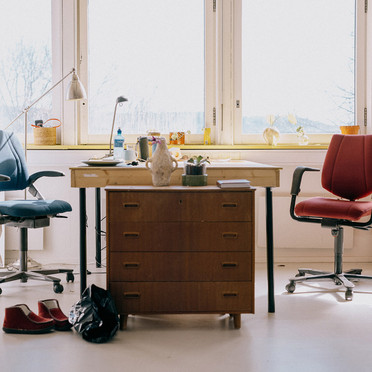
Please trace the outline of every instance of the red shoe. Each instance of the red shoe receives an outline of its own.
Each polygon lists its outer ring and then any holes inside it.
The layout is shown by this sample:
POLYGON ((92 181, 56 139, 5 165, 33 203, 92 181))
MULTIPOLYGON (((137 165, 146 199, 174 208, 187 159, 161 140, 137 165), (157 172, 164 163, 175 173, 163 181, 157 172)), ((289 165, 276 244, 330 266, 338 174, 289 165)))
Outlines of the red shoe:
POLYGON ((19 304, 5 309, 5 315, 4 319, 3 328, 4 332, 8 333, 31 334, 35 334, 46 333, 52 331, 54 327, 53 319, 41 317, 32 312, 27 305, 23 304, 19 304))
POLYGON ((46 300, 38 301, 38 308, 39 316, 47 318, 52 318, 54 322, 55 329, 61 331, 69 330, 73 326, 69 322, 67 316, 62 312, 56 299, 50 299, 46 300))

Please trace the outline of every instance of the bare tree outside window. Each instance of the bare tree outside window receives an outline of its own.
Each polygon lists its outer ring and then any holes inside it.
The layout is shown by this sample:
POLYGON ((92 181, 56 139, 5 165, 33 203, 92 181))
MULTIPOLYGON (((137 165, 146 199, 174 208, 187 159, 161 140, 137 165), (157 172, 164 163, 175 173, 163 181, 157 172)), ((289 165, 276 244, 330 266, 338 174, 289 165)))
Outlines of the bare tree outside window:
MULTIPOLYGON (((7 36, 2 38, 0 45, 0 110, 1 130, 5 127, 29 105, 46 91, 50 85, 52 80, 51 33, 51 0, 22 0, 8 1, 0 0, 0 34, 7 36)), ((46 120, 50 115, 52 107, 52 96, 46 96, 29 111, 28 120, 30 124, 39 119, 46 120)), ((21 134, 24 130, 23 116, 8 129, 21 134)))

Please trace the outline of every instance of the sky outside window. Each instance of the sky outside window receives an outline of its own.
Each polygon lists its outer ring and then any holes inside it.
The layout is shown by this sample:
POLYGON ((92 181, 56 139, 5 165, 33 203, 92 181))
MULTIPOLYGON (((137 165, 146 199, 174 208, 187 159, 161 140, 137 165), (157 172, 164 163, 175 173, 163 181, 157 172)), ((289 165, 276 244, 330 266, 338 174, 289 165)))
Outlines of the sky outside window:
POLYGON ((204 123, 204 0, 90 0, 88 11, 88 30, 89 110, 89 134, 109 134, 116 97, 121 95, 129 99, 118 112, 116 124, 122 127, 124 133, 144 133, 153 128, 165 133, 178 130, 190 130, 194 133, 201 133, 204 123))
POLYGON ((338 133, 340 125, 354 124, 354 106, 355 0, 283 0, 247 1, 243 0, 242 27, 243 62, 242 67, 242 88, 243 133, 261 133, 268 124, 266 120, 267 115, 281 115, 276 124, 282 133, 294 133, 296 128, 286 119, 288 113, 296 114, 299 125, 304 125, 305 133, 338 133))

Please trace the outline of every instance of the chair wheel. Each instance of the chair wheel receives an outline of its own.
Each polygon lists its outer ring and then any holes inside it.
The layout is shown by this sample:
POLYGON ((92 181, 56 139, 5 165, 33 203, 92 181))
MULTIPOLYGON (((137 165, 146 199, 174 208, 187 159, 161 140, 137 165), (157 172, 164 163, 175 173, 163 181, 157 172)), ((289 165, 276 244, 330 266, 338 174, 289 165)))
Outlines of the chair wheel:
POLYGON ((347 289, 345 293, 345 300, 348 301, 352 301, 353 295, 353 291, 351 289, 347 289))
POLYGON ((298 277, 305 276, 305 272, 299 270, 298 274, 295 275, 295 277, 298 277))
POLYGON ((296 287, 295 283, 291 282, 290 283, 285 286, 287 287, 285 287, 288 293, 292 293, 294 292, 296 287))
POLYGON ((2 289, 0 287, 0 294, 2 294, 2 289))
POLYGON ((62 293, 64 288, 61 284, 57 283, 53 285, 53 289, 55 293, 62 293))
POLYGON ((71 281, 73 284, 74 280, 74 274, 71 272, 67 272, 66 277, 66 281, 69 282, 71 281))

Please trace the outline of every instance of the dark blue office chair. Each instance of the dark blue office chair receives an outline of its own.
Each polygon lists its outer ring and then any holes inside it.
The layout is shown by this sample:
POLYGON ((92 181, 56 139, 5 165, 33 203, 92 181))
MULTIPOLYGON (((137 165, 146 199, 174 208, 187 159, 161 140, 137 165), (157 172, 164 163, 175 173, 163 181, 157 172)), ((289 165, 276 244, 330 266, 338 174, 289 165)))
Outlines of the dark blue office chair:
MULTIPOLYGON (((20 269, 4 276, 0 276, 0 283, 8 282, 20 279, 21 282, 27 282, 28 279, 32 279, 53 282, 53 288, 55 293, 62 293, 63 287, 60 283, 61 279, 49 275, 51 274, 66 273, 67 277, 67 281, 74 281, 73 269, 35 270, 27 271, 28 231, 29 228, 40 228, 49 226, 51 217, 64 217, 58 215, 61 213, 72 211, 71 205, 65 201, 59 200, 45 200, 34 185, 35 181, 42 177, 57 177, 64 176, 63 172, 53 171, 43 171, 37 172, 29 176, 22 146, 14 134, 0 131, 0 191, 28 190, 32 196, 36 198, 31 200, 13 200, 0 202, 0 224, 20 228, 20 269)), ((3 292, 0 287, 0 294, 3 292)))

